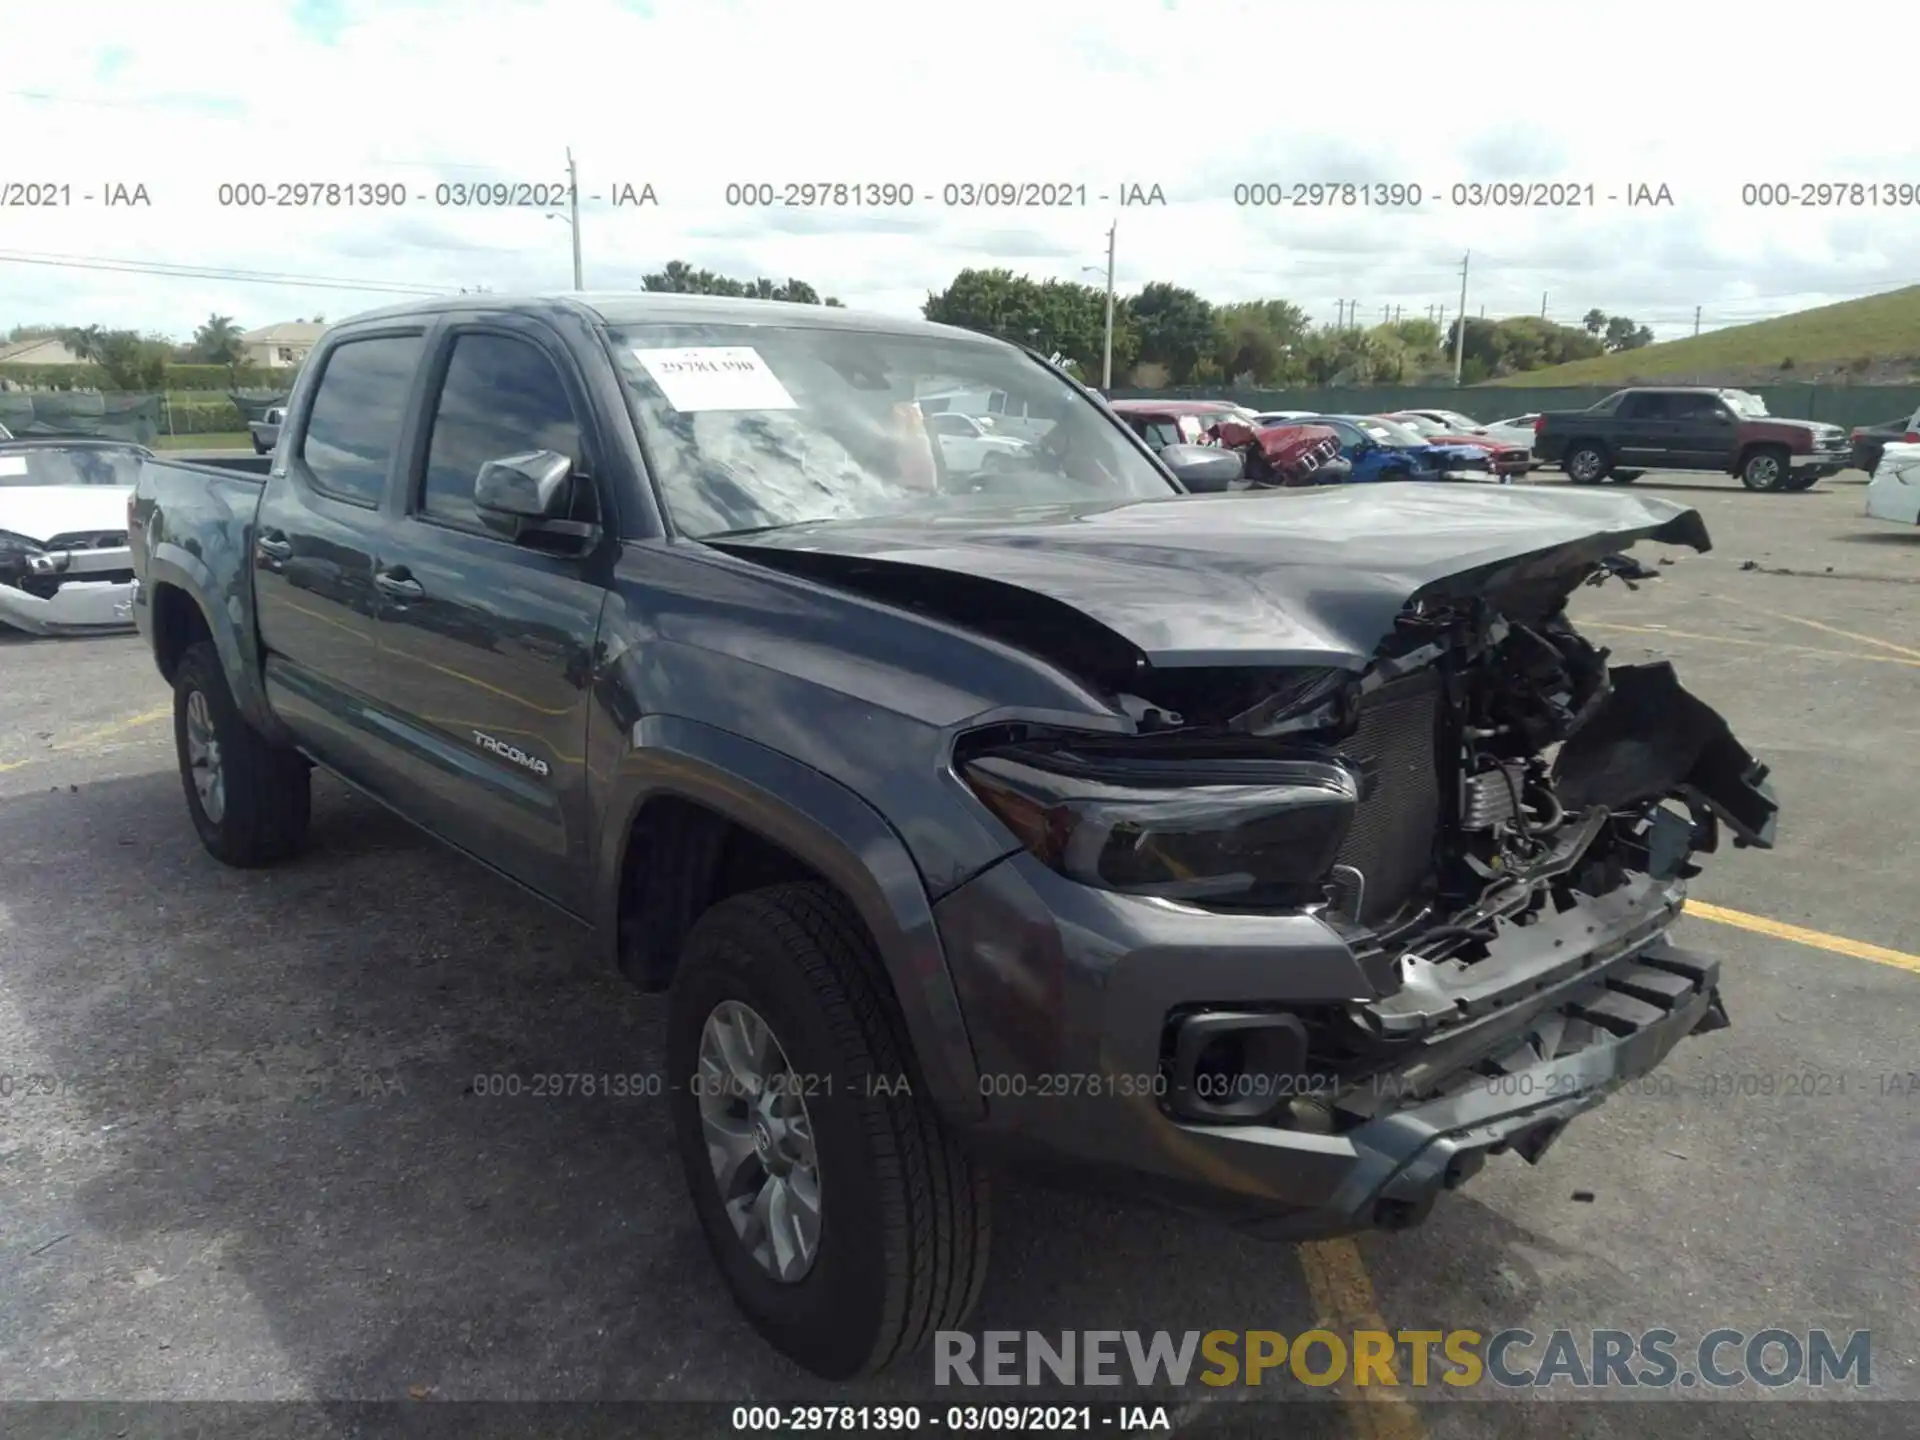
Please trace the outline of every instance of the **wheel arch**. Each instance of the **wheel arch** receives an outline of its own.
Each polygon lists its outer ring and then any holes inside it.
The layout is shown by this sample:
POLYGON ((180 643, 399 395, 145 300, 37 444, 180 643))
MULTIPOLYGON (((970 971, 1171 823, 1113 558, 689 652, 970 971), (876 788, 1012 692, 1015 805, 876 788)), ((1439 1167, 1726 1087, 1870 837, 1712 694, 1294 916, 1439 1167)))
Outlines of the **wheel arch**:
POLYGON ((840 891, 851 903, 872 937, 885 980, 902 1013, 919 1065, 937 1107, 957 1120, 983 1114, 977 1066, 923 879, 900 835, 860 796, 815 769, 730 732, 679 717, 647 716, 635 723, 630 743, 608 786, 599 837, 592 916, 600 956, 647 989, 668 984, 684 932, 704 909, 753 880, 818 879, 840 891))

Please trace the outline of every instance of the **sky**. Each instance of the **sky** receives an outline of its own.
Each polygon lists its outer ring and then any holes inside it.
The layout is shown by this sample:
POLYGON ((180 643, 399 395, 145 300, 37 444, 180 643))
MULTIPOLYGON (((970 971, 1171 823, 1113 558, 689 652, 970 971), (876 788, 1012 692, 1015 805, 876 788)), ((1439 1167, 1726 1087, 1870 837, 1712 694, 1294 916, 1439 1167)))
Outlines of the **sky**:
POLYGON ((1863 79, 1856 65, 1893 12, 1845 0, 1751 26, 1706 3, 1609 5, 1188 0, 972 0, 964 6, 847 0, 457 0, 94 1, 79 9, 10 0, 0 98, 0 334, 17 324, 96 324, 186 336, 212 312, 250 327, 318 315, 337 320, 415 291, 558 291, 572 284, 571 233, 539 191, 564 193, 568 147, 578 163, 582 265, 588 289, 632 289, 671 258, 736 276, 799 277, 855 307, 910 314, 965 266, 1103 284, 1110 224, 1119 292, 1166 279, 1220 302, 1283 297, 1322 321, 1457 313, 1464 261, 1470 315, 1624 313, 1669 337, 1730 325, 1920 281, 1920 139, 1907 82, 1863 79), (400 205, 225 205, 314 181, 400 205), (857 186, 860 204, 786 205, 788 185, 857 186), (1594 202, 1571 207, 1498 204, 1500 185, 1537 199, 1546 185, 1594 202), (1842 185, 1837 204, 1757 204, 1811 184, 1842 185), (1355 203, 1295 204, 1296 186, 1347 184, 1355 203), (514 186, 531 205, 475 207, 478 185, 514 186), (64 203, 23 206, 32 186, 64 203))

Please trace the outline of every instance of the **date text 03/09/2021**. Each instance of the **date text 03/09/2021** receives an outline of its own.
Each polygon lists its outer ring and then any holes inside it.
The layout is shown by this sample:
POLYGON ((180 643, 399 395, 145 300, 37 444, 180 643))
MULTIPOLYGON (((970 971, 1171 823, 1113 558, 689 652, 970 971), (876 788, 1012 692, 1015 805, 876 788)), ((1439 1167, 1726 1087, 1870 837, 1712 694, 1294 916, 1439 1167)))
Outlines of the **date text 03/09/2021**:
POLYGON ((1229 196, 1235 207, 1283 210, 1350 209, 1432 210, 1455 209, 1567 209, 1628 208, 1673 209, 1677 203, 1670 184, 1656 180, 1459 181, 1438 185, 1407 181, 1364 181, 1300 178, 1262 178, 1237 182, 1229 196))
POLYGON ((782 1434, 848 1431, 909 1434, 926 1432, 975 1433, 1173 1433, 1173 1423, 1165 1406, 1110 1403, 1097 1405, 1062 1405, 976 1404, 941 1406, 891 1405, 829 1406, 789 1405, 746 1405, 731 1407, 730 1426, 733 1432, 782 1434))

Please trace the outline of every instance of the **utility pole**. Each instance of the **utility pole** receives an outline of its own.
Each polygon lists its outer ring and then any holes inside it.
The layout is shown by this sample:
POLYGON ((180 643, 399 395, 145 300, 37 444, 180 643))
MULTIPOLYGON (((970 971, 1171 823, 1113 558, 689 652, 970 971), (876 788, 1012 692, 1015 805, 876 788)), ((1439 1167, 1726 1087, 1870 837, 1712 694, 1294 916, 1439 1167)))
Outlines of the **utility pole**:
POLYGON ((584 290, 579 219, 579 198, 576 166, 569 146, 566 151, 569 180, 571 218, 573 273, 573 289, 578 292, 584 290))
POLYGON ((1336 299, 1336 305, 1337 309, 1335 327, 1336 331, 1345 329, 1345 299, 1336 299))
POLYGON ((1463 258, 1461 278, 1461 296, 1457 327, 1455 363, 1455 384, 1458 388, 1462 383, 1464 359, 1465 313, 1470 256, 1470 250, 1463 258))
POLYGON ((1543 321, 1547 318, 1548 300, 1548 292, 1543 292, 1541 311, 1541 318, 1543 321))
POLYGON ((1701 313, 1702 307, 1697 305, 1696 309, 1693 333, 1695 337, 1699 336, 1701 323, 1701 313))
POLYGON ((1112 387, 1112 362, 1115 298, 1115 249, 1117 226, 1117 219, 1110 223, 1108 235, 1102 378, 1102 394, 1110 394, 1112 387))

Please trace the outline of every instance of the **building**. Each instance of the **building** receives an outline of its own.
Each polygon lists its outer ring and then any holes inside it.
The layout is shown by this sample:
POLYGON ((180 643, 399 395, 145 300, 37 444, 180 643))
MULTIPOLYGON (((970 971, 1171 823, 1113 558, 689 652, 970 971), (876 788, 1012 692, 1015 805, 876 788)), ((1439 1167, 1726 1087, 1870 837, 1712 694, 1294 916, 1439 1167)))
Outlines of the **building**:
POLYGON ((291 321, 278 323, 245 332, 240 338, 243 364, 265 368, 295 368, 301 365, 327 327, 323 322, 291 321))
POLYGON ((87 363, 56 338, 48 337, 0 344, 0 366, 77 366, 87 363))

